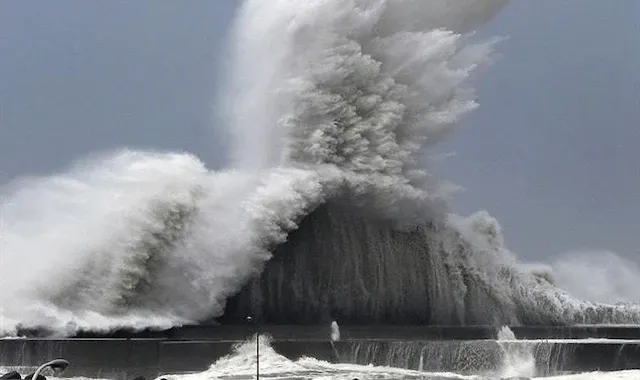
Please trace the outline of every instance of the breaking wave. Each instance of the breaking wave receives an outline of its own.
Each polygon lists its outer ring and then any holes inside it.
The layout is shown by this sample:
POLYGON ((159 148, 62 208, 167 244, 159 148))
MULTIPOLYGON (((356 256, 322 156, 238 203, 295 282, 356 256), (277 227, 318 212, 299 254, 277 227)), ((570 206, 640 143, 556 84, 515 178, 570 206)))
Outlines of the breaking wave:
POLYGON ((339 363, 332 363, 308 357, 291 360, 279 354, 271 345, 269 337, 261 336, 257 351, 255 339, 235 345, 232 353, 219 359, 204 371, 186 374, 164 374, 157 379, 178 380, 245 379, 256 375, 257 353, 259 351, 259 377, 274 379, 351 379, 374 380, 392 379, 415 380, 470 380, 527 378, 532 379, 583 380, 636 379, 640 371, 635 370, 604 372, 586 372, 570 374, 562 370, 562 343, 539 341, 500 340, 496 341, 404 341, 370 341, 354 342, 343 348, 339 363))
POLYGON ((554 286, 546 274, 522 268, 504 245, 498 223, 484 211, 467 218, 446 213, 453 187, 429 173, 429 148, 447 136, 459 120, 478 106, 468 82, 471 75, 490 61, 496 40, 477 42, 471 33, 506 5, 503 0, 313 0, 247 0, 241 5, 232 35, 232 66, 219 108, 234 143, 230 169, 213 173, 193 155, 125 150, 81 161, 63 174, 15 181, 1 189, 0 290, 4 334, 11 334, 21 327, 47 326, 61 334, 71 334, 78 329, 107 330, 121 327, 162 328, 216 318, 233 323, 249 312, 271 322, 316 323, 330 317, 357 322, 476 324, 640 322, 640 307, 615 306, 579 301, 554 286))
MULTIPOLYGON (((323 379, 342 378, 370 380, 395 379, 423 379, 456 380, 475 379, 477 376, 467 376, 444 372, 436 373, 426 373, 421 371, 383 366, 348 364, 337 364, 306 357, 293 361, 279 354, 271 347, 269 338, 260 336, 259 344, 260 376, 277 379, 296 378, 310 379, 317 378, 323 379)), ((217 378, 238 378, 252 376, 256 373, 257 359, 255 337, 252 341, 244 342, 235 346, 233 353, 218 360, 205 371, 197 373, 173 375, 172 373, 161 377, 168 380, 201 380, 217 378)))

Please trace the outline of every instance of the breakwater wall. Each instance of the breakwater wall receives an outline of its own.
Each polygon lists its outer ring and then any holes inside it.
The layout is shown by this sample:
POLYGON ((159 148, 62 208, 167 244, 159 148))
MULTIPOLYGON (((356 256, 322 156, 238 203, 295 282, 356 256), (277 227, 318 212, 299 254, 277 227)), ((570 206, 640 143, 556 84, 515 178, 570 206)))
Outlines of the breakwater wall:
MULTIPOLYGON (((342 341, 336 343, 334 349, 328 339, 327 326, 299 329, 295 327, 265 326, 259 330, 272 336, 272 346, 276 352, 292 360, 307 356, 331 362, 384 365, 429 371, 452 371, 465 374, 474 374, 497 371, 511 355, 531 355, 535 360, 536 376, 565 372, 604 371, 640 368, 640 340, 606 336, 607 331, 613 335, 623 335, 620 328, 588 330, 600 333, 599 340, 585 339, 586 328, 548 330, 542 339, 529 340, 526 336, 517 336, 526 331, 533 334, 533 330, 513 328, 519 341, 495 341, 495 329, 482 327, 466 328, 431 327, 424 329, 394 327, 342 328, 342 341), (491 331, 493 336, 484 336, 491 331)), ((68 339, 0 339, 0 366, 34 367, 46 360, 63 357, 72 363, 64 375, 125 380, 140 376, 154 378, 162 374, 198 372, 205 370, 218 359, 231 353, 234 345, 247 339, 252 331, 246 328, 228 328, 204 329, 200 326, 172 332, 173 337, 150 337, 108 338, 88 337, 68 339)), ((627 328, 630 337, 639 329, 627 328)))
MULTIPOLYGON (((256 330, 277 340, 326 340, 330 333, 329 323, 322 325, 199 325, 184 326, 162 331, 145 330, 141 331, 121 330, 105 333, 80 332, 73 338, 90 338, 94 339, 115 338, 134 338, 176 340, 244 340, 255 334, 256 330)), ((340 330, 343 339, 414 340, 459 340, 496 339, 500 326, 450 326, 356 325, 341 325, 340 330)), ((518 339, 640 339, 640 326, 602 325, 575 325, 571 326, 509 326, 518 339)), ((55 338, 43 330, 21 331, 20 336, 35 338, 55 338)))

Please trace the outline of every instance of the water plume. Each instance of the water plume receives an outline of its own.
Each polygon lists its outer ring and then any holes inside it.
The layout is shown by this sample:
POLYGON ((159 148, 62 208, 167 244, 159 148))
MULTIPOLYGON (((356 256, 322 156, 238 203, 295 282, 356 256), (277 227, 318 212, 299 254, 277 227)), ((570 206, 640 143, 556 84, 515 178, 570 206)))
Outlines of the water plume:
POLYGON ((45 326, 62 335, 83 329, 102 331, 120 327, 160 328, 218 318, 227 322, 243 321, 248 313, 269 322, 325 323, 332 320, 368 323, 525 324, 555 324, 601 322, 640 322, 638 306, 621 307, 580 301, 555 287, 546 277, 521 267, 504 243, 498 222, 484 211, 466 218, 448 214, 449 186, 430 172, 430 148, 452 132, 456 124, 479 105, 468 80, 480 68, 490 63, 497 40, 477 41, 472 33, 507 4, 502 0, 247 0, 241 4, 231 37, 231 68, 222 87, 221 119, 232 138, 231 163, 226 170, 210 171, 194 155, 127 150, 80 161, 67 171, 42 178, 20 179, 0 191, 2 273, 0 291, 4 333, 15 333, 19 327, 45 326))

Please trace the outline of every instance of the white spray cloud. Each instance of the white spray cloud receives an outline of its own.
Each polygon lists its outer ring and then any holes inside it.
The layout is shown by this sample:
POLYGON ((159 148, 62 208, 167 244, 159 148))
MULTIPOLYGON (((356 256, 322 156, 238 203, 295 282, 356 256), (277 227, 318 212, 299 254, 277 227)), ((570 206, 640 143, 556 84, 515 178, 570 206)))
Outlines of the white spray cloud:
MULTIPOLYGON (((421 159, 421 151, 450 133, 455 123, 477 107, 473 91, 464 84, 476 69, 490 60, 492 42, 473 44, 466 33, 492 17, 506 2, 501 0, 312 0, 247 0, 243 4, 233 31, 233 67, 222 107, 229 132, 234 135, 234 166, 225 172, 210 172, 192 155, 126 151, 76 165, 66 173, 16 182, 1 190, 0 209, 4 223, 0 231, 0 253, 3 259, 0 292, 6 331, 13 331, 18 323, 29 326, 45 325, 64 333, 77 328, 106 329, 125 326, 161 327, 218 316, 223 312, 227 297, 235 293, 250 277, 259 273, 275 245, 282 243, 299 220, 325 200, 346 189, 356 201, 389 217, 416 221, 443 198, 442 190, 433 182, 421 159)), ((477 248, 489 253, 473 258, 485 274, 499 273, 503 256, 498 225, 482 214, 468 228, 483 236, 477 248)))
POLYGON ((284 241, 287 231, 296 228, 296 222, 314 205, 323 200, 323 190, 314 172, 291 169, 277 169, 260 176, 229 172, 209 172, 194 156, 125 151, 102 159, 76 166, 66 173, 46 178, 35 178, 14 183, 4 190, 0 210, 3 220, 0 232, 0 251, 2 255, 0 303, 3 307, 3 332, 15 332, 16 326, 45 326, 64 334, 79 329, 108 330, 119 327, 168 327, 221 314, 228 296, 236 292, 249 277, 259 272, 263 263, 270 258, 270 248, 284 241))
POLYGON ((497 12, 505 1, 463 1, 455 4, 447 1, 384 1, 376 0, 318 1, 250 0, 245 2, 236 25, 233 76, 224 90, 227 100, 228 119, 235 137, 234 164, 242 169, 289 165, 317 170, 321 165, 339 168, 342 177, 356 194, 367 193, 389 215, 412 219, 424 214, 425 209, 447 198, 448 188, 431 179, 420 159, 420 151, 448 134, 461 118, 477 107, 473 91, 464 84, 478 67, 488 62, 493 43, 471 44, 468 37, 449 30, 437 29, 450 24, 460 31, 466 31, 497 12))
POLYGON ((477 66, 487 61, 491 44, 470 45, 467 36, 436 28, 451 26, 462 33, 493 15, 505 1, 465 1, 455 4, 447 1, 351 0, 246 0, 235 24, 233 66, 230 85, 224 87, 229 130, 235 134, 235 170, 211 173, 193 155, 125 151, 79 164, 64 174, 15 182, 3 190, 0 207, 4 221, 0 246, 4 262, 0 298, 4 305, 5 330, 11 330, 16 324, 49 326, 64 331, 77 328, 107 329, 120 326, 169 325, 221 315, 226 300, 252 275, 258 274, 274 246, 282 242, 305 214, 346 186, 355 199, 391 216, 413 219, 438 198, 436 190, 422 186, 429 181, 415 157, 420 149, 449 130, 455 122, 477 106, 472 92, 462 85, 477 66))
POLYGON ((556 285, 561 288, 580 298, 594 302, 623 303, 640 303, 640 266, 635 262, 609 251, 595 250, 584 250, 565 253, 554 259, 551 266, 556 285))

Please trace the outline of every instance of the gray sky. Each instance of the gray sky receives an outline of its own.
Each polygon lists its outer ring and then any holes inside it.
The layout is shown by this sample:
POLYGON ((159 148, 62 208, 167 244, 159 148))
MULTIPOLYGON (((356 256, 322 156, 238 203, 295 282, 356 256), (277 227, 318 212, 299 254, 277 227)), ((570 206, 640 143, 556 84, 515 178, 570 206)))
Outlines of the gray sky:
POLYGON ((457 202, 458 209, 467 213, 482 207, 498 218, 505 232, 507 244, 522 257, 541 258, 576 249, 608 249, 640 261, 640 43, 640 1, 634 0, 524 0, 512 2, 494 22, 482 31, 482 35, 504 35, 510 38, 498 48, 502 59, 480 79, 478 90, 481 106, 468 120, 446 147, 458 155, 446 161, 441 171, 450 179, 464 186, 467 192, 457 202))
MULTIPOLYGON (((610 249, 629 257, 640 257, 640 62, 640 1, 634 0, 516 0, 481 32, 481 36, 509 36, 499 47, 502 58, 480 78, 477 89, 482 106, 439 151, 456 151, 440 168, 441 175, 467 188, 456 204, 457 211, 468 213, 484 208, 498 218, 503 226, 509 246, 522 257, 533 260, 580 248, 610 249)), ((0 171, 7 178, 28 174, 48 174, 89 153, 125 146, 190 151, 214 168, 221 166, 225 143, 216 134, 212 113, 216 82, 216 67, 236 0, 144 1, 33 0, 0 2, 0 171)))

